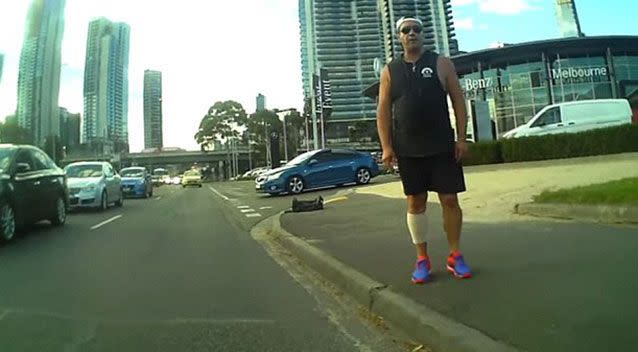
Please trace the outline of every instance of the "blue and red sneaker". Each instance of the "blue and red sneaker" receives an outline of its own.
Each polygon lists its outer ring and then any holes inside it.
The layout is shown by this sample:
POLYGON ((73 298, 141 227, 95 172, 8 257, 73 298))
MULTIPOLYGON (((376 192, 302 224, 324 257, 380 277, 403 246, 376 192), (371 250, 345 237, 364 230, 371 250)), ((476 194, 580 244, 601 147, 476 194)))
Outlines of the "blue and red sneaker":
POLYGON ((465 262, 461 253, 460 252, 456 252, 450 254, 447 260, 447 270, 453 275, 457 278, 461 279, 473 277, 471 271, 469 267, 465 262))
POLYGON ((430 280, 431 266, 429 258, 424 258, 426 259, 421 259, 417 261, 415 266, 415 270, 412 275, 412 282, 415 284, 424 284, 430 280))

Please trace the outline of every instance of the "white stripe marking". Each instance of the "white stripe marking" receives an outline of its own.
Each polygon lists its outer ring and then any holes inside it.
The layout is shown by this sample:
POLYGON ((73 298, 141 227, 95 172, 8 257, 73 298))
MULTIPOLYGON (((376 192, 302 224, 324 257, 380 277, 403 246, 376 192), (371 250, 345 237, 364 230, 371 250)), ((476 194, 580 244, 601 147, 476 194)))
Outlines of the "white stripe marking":
POLYGON ((4 319, 9 313, 10 315, 10 311, 9 310, 5 310, 5 312, 4 310, 0 316, 0 320, 4 319))
POLYGON ((240 205, 236 207, 239 209, 246 209, 250 208, 250 206, 244 205, 240 205))
POLYGON ((244 215, 246 215, 246 217, 261 217, 261 214, 257 213, 249 213, 244 215))
POLYGON ((261 210, 272 209, 272 206, 264 206, 262 207, 258 208, 261 210))
POLYGON ((209 186, 209 189, 218 195, 225 200, 228 201, 229 199, 228 197, 222 194, 215 189, 211 186, 209 186))
POLYGON ((118 219, 122 217, 124 215, 117 215, 98 224, 90 228, 92 230, 94 230, 103 226, 118 219))
POLYGON ((161 200, 162 198, 163 197, 159 196, 154 199, 156 200, 161 200))
POLYGON ((256 211, 253 209, 241 209, 240 211, 243 213, 251 213, 256 211))

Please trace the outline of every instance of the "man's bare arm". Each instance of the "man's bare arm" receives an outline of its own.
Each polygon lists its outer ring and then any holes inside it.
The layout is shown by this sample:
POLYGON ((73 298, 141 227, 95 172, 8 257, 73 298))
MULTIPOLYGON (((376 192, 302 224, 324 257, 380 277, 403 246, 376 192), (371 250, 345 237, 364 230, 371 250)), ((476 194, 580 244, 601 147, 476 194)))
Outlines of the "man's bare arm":
POLYGON ((392 130, 391 93, 390 74, 387 65, 383 70, 380 78, 379 97, 377 109, 377 128, 383 152, 383 161, 386 167, 391 167, 396 161, 396 157, 394 153, 392 141, 392 130))
POLYGON ((464 94, 459 81, 456 70, 452 61, 448 58, 444 58, 445 75, 446 85, 453 107, 456 119, 457 139, 463 141, 466 139, 467 125, 467 111, 464 94))

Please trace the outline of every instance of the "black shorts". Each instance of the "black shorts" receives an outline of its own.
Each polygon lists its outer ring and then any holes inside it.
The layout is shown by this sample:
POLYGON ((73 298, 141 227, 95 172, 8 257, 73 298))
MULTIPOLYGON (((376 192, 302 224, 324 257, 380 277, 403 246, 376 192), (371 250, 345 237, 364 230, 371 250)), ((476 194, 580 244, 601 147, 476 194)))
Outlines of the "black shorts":
POLYGON ((446 194, 455 194, 463 192, 466 190, 462 165, 456 161, 453 153, 444 153, 426 157, 398 157, 398 163, 399 171, 405 195, 416 195, 424 193, 428 191, 446 194))

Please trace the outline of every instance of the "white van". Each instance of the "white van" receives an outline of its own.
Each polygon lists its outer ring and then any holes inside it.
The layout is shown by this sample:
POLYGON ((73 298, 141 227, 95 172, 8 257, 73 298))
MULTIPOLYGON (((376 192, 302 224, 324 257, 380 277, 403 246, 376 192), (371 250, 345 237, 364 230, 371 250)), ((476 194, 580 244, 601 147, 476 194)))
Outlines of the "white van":
POLYGON ((502 138, 514 138, 528 136, 534 136, 550 134, 569 133, 580 132, 593 129, 602 128, 632 123, 632 111, 628 101, 625 99, 605 99, 603 100, 587 100, 555 104, 545 107, 532 118, 529 122, 514 129, 504 134, 502 138))

